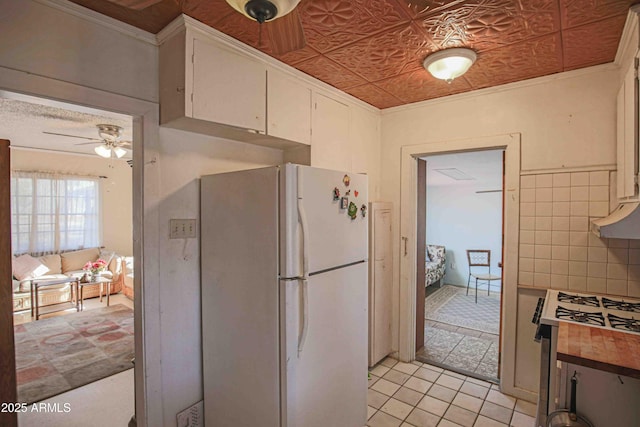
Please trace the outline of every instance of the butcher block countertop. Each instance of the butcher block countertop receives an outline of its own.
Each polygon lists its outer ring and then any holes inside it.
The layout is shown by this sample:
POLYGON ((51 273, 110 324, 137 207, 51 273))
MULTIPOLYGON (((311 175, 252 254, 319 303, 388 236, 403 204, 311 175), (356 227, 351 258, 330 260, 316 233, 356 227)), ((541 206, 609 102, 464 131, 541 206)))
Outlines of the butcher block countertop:
POLYGON ((588 367, 635 378, 640 378, 640 335, 593 327, 567 322, 559 322, 557 353, 557 359, 561 361, 588 367))

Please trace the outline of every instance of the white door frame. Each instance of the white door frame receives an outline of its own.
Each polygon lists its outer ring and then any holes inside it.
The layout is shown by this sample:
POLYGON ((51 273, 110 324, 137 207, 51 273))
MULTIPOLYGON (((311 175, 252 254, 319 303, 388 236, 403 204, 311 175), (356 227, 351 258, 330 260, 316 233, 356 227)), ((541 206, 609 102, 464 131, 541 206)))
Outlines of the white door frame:
POLYGON ((159 196, 159 168, 157 163, 159 139, 159 104, 12 69, 0 67, 0 88, 6 90, 105 110, 133 116, 133 207, 134 296, 135 374, 135 402, 137 427, 162 425, 161 367, 160 363, 159 296, 156 285, 159 281, 158 206, 159 196))
POLYGON ((505 149, 504 239, 503 288, 501 345, 501 364, 500 369, 501 389, 507 393, 520 397, 531 398, 530 393, 515 387, 516 328, 517 320, 517 291, 519 224, 520 133, 508 134, 470 139, 438 142, 406 146, 401 147, 401 194, 400 217, 400 238, 407 238, 408 251, 400 251, 400 264, 399 351, 399 358, 404 361, 414 360, 416 352, 415 344, 416 306, 416 273, 417 199, 417 158, 430 155, 493 149, 505 149))

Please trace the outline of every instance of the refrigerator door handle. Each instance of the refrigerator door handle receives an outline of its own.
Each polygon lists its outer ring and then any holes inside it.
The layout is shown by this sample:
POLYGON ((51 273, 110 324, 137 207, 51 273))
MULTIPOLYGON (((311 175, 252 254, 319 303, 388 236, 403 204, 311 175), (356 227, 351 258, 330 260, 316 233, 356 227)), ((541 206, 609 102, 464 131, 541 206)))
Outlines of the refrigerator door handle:
POLYGON ((298 358, 303 350, 306 340, 308 329, 308 279, 304 278, 300 280, 301 286, 300 290, 302 299, 302 329, 299 337, 298 344, 298 358))
POLYGON ((303 203, 303 179, 302 168, 297 167, 297 200, 298 214, 301 226, 302 236, 302 254, 303 268, 302 277, 300 281, 301 285, 302 309, 302 329, 299 337, 298 346, 298 358, 303 349, 306 340, 308 329, 308 283, 309 271, 308 248, 308 226, 305 209, 303 203))

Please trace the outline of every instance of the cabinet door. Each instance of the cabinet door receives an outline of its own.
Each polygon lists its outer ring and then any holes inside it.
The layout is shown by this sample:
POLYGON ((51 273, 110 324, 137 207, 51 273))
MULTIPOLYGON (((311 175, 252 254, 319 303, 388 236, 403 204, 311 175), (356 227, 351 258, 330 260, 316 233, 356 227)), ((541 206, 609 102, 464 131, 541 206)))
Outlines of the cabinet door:
POLYGON ((311 166, 330 169, 351 171, 351 151, 349 143, 349 127, 350 119, 348 106, 321 94, 316 94, 314 99, 311 156, 311 166))
POLYGON ((617 97, 617 166, 618 170, 617 179, 617 190, 618 198, 623 199, 633 197, 637 195, 636 177, 638 173, 638 124, 637 117, 638 111, 637 107, 638 97, 637 93, 638 89, 637 85, 636 68, 632 65, 627 72, 617 97))
POLYGON ((307 144, 311 144, 311 89, 278 71, 269 69, 267 76, 267 135, 307 144))
POLYGON ((193 108, 193 118, 253 130, 265 134, 266 86, 266 68, 260 62, 205 41, 194 38, 193 71, 193 90, 192 94, 193 108))

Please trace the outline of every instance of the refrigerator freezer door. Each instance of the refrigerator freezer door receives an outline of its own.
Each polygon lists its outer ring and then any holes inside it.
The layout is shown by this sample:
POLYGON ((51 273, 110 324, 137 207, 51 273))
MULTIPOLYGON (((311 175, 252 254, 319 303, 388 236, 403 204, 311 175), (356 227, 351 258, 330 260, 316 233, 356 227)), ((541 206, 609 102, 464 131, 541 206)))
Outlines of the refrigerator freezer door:
POLYGON ((301 282, 293 281, 281 281, 281 292, 284 296, 284 325, 286 338, 283 342, 283 365, 283 391, 286 396, 286 427, 360 427, 366 424, 367 401, 367 262, 313 276, 308 280, 308 333, 303 350, 298 353, 298 343, 302 329, 302 311, 300 294, 301 282))
POLYGON ((279 313, 280 301, 278 287, 278 167, 207 176, 201 178, 201 256, 202 348, 205 424, 209 426, 228 427, 258 425, 268 427, 280 427, 280 353, 279 336, 280 328, 279 313))
MULTIPOLYGON (((306 255, 308 259, 308 273, 313 273, 368 259, 368 218, 362 215, 361 206, 367 206, 368 198, 368 181, 365 175, 294 165, 286 165, 286 181, 297 179, 295 185, 298 199, 302 199, 301 208, 298 212, 298 217, 302 216, 306 217, 307 233, 306 255), (356 210, 354 219, 348 215, 348 207, 352 202, 356 210), (346 210, 341 207, 342 196, 348 199, 346 210), (340 194, 339 200, 334 200, 334 191, 336 187, 340 194), (348 186, 344 183, 348 177, 348 186), (295 178, 291 178, 295 172, 295 178)), ((291 224, 287 228, 289 234, 294 235, 301 232, 299 224, 291 224)), ((287 209, 291 211, 293 204, 297 205, 297 200, 287 199, 287 209)), ((294 242, 304 242, 304 237, 290 239, 294 242)), ((299 249, 294 247, 291 252, 299 249)), ((296 265, 294 260, 291 265, 296 265)))

